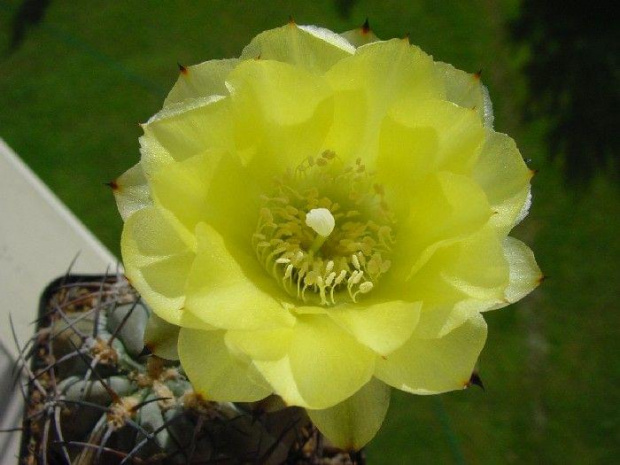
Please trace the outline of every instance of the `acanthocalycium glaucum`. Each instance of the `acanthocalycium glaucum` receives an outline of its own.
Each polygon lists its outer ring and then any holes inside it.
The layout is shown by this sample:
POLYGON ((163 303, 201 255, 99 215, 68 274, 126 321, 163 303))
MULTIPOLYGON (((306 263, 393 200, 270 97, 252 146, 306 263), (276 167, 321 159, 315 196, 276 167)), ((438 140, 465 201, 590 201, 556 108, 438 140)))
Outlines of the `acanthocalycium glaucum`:
POLYGON ((538 285, 542 276, 530 248, 507 234, 528 213, 531 175, 511 137, 494 131, 490 99, 479 77, 434 60, 406 39, 380 40, 366 27, 342 34, 293 23, 258 34, 236 59, 213 60, 181 69, 180 76, 165 101, 163 109, 142 126, 141 161, 115 181, 115 194, 123 220, 122 253, 127 277, 160 318, 180 328, 177 345, 179 360, 196 390, 209 400, 250 402, 276 394, 288 405, 304 407, 320 430, 339 447, 358 449, 374 436, 386 415, 390 387, 416 394, 433 394, 466 388, 488 332, 482 314, 519 300, 538 285))

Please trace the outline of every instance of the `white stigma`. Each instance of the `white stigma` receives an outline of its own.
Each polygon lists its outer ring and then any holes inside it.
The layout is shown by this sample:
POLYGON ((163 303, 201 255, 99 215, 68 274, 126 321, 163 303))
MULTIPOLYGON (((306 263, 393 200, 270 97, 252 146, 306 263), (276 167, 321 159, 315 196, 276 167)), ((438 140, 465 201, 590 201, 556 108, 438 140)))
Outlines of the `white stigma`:
POLYGON ((306 214, 306 220, 305 218, 306 225, 313 229, 317 234, 325 238, 331 234, 335 226, 335 218, 329 210, 325 208, 318 208, 312 209, 306 214))

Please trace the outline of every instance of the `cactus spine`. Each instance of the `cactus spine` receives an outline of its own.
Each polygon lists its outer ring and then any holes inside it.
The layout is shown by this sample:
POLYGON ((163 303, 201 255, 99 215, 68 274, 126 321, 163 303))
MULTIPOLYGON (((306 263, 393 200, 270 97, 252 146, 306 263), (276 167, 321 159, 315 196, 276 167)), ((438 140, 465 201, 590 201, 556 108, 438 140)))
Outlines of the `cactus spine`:
POLYGON ((69 276, 50 286, 43 297, 43 311, 36 334, 21 351, 21 369, 29 376, 28 397, 22 455, 22 464, 46 464, 65 463, 73 465, 100 464, 197 464, 280 463, 303 464, 352 464, 364 462, 360 454, 352 454, 330 448, 300 408, 284 408, 275 396, 254 404, 219 403, 206 401, 194 392, 179 363, 158 358, 145 349, 144 336, 151 312, 123 277, 76 278, 69 276))

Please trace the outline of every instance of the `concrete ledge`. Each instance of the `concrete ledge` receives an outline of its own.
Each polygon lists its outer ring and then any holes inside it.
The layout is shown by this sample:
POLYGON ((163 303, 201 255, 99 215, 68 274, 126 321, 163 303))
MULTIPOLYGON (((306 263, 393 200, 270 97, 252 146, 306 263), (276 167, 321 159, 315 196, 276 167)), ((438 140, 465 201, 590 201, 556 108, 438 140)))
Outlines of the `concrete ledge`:
MULTIPOLYGON (((65 273, 74 259, 76 259, 71 272, 84 274, 91 273, 104 274, 106 270, 115 271, 119 262, 0 138, 0 266, 0 386, 0 429, 20 427, 22 411, 22 397, 17 386, 13 386, 11 373, 17 352, 9 321, 11 315, 19 345, 23 345, 31 336, 34 329, 33 322, 37 317, 39 295, 45 286, 55 278, 65 273)), ((16 464, 20 437, 20 433, 0 433, 0 464, 16 464)))

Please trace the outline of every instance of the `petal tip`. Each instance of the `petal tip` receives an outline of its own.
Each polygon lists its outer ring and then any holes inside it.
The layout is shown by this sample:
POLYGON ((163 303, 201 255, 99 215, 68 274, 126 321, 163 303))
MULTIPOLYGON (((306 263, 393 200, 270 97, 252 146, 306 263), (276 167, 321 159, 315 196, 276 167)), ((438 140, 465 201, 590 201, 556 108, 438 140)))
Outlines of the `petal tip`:
POLYGON ((365 35, 371 32, 371 28, 369 23, 369 19, 367 18, 366 17, 365 21, 360 28, 362 34, 365 35))
POLYGON ((486 390, 482 380, 478 372, 474 371, 469 379, 464 384, 464 389, 468 388, 472 386, 477 386, 481 388, 484 392, 486 390))
POLYGON ((177 63, 179 70, 182 75, 186 76, 190 73, 189 72, 188 68, 180 63, 177 63))
POLYGON ((115 192, 119 190, 120 188, 119 184, 118 184, 117 180, 113 180, 105 183, 103 184, 109 187, 115 192))

